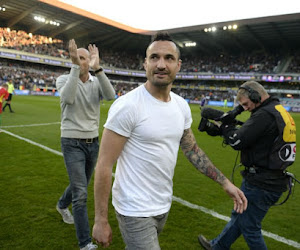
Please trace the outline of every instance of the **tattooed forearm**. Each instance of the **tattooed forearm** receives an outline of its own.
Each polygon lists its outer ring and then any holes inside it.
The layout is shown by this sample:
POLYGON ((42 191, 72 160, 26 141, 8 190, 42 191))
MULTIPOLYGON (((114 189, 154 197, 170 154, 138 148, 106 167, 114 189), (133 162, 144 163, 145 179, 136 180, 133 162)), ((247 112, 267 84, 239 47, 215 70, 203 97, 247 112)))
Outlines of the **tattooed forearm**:
POLYGON ((226 178, 213 164, 207 156, 202 149, 199 148, 197 144, 193 133, 191 129, 186 129, 188 130, 185 130, 180 142, 181 148, 185 155, 189 160, 199 171, 222 185, 226 179, 226 178))

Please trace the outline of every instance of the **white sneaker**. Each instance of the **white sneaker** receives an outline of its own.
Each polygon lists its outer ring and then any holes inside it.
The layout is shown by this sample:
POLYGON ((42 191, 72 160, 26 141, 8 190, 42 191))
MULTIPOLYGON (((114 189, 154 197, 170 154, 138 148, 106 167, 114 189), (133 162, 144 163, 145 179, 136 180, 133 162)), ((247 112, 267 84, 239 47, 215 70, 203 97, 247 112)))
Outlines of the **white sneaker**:
POLYGON ((59 205, 56 205, 56 209, 61 215, 64 222, 68 224, 74 224, 74 219, 68 208, 64 209, 61 209, 57 206, 59 205))
POLYGON ((90 243, 85 246, 85 247, 79 249, 82 250, 86 250, 97 249, 98 247, 98 246, 94 244, 91 242, 90 243))

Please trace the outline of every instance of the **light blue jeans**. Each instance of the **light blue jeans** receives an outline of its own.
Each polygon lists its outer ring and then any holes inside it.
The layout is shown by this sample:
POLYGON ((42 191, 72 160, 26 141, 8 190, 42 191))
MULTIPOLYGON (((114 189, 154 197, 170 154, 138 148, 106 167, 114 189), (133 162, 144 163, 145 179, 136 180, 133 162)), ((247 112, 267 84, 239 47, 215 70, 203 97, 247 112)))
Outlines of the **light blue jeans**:
POLYGON ((159 250, 161 249, 159 245, 158 237, 162 230, 167 220, 168 213, 152 217, 131 217, 122 215, 115 211, 119 226, 122 236, 123 240, 126 245, 126 250, 159 250))
POLYGON ((248 245, 249 249, 254 250, 263 250, 267 249, 266 245, 263 238, 261 231, 261 223, 267 212, 271 206, 277 202, 280 197, 282 193, 280 192, 275 192, 267 191, 258 187, 252 185, 247 182, 244 179, 241 188, 245 195, 248 200, 248 205, 247 209, 243 214, 239 214, 234 211, 232 211, 231 219, 220 234, 214 239, 210 242, 213 250, 223 250, 230 249, 230 246, 235 242, 238 237, 242 234, 244 238, 248 245))
POLYGON ((93 143, 87 143, 80 139, 66 138, 61 137, 61 146, 64 159, 69 178, 70 183, 65 190, 58 202, 59 208, 63 209, 68 207, 72 202, 72 209, 76 231, 76 233, 80 249, 91 242, 90 231, 86 202, 87 202, 87 188, 94 170, 97 160, 99 148, 99 142, 97 138, 93 143))

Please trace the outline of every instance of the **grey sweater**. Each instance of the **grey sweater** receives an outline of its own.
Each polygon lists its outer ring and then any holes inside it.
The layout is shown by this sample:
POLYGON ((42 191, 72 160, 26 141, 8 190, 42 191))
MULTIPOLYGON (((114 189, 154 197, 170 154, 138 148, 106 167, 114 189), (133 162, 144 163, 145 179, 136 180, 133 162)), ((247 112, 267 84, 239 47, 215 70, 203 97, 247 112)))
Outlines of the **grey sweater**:
POLYGON ((76 65, 73 65, 69 74, 59 76, 56 81, 56 86, 60 95, 61 115, 61 137, 74 138, 93 138, 99 135, 100 104, 101 95, 104 99, 109 100, 114 99, 115 95, 115 92, 109 80, 103 71, 95 77, 91 75, 88 81, 84 83, 79 79, 80 68, 76 65))

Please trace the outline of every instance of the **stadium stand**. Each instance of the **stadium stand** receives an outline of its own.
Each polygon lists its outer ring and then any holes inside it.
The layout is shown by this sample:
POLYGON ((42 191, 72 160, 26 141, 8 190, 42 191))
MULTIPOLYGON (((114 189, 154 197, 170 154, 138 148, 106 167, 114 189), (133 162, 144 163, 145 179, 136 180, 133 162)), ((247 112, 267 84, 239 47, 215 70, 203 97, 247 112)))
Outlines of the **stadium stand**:
MULTIPOLYGON (((281 60, 277 55, 268 55, 258 56, 244 55, 244 57, 227 56, 217 57, 184 57, 182 72, 188 74, 194 73, 209 79, 199 80, 194 76, 192 80, 184 74, 174 85, 174 91, 188 100, 199 101, 202 94, 209 100, 221 101, 227 99, 233 103, 234 93, 241 81, 226 79, 225 75, 223 81, 215 80, 213 76, 207 74, 244 74, 244 80, 251 78, 262 77, 260 73, 271 74, 281 60)), ((5 82, 12 78, 17 89, 27 89, 35 91, 37 89, 51 91, 55 88, 55 79, 61 74, 68 71, 68 67, 62 67, 40 63, 36 63, 30 62, 30 56, 22 60, 18 61, 6 58, 2 58, 1 62, 0 77, 0 84, 5 82)), ((111 50, 110 51, 101 53, 102 57, 102 62, 116 88, 118 96, 126 93, 143 82, 145 78, 143 75, 142 64, 143 62, 142 55, 132 55, 125 52, 115 52, 111 50), (135 74, 129 74, 130 71, 135 71, 135 74)), ((45 37, 41 44, 40 39, 33 39, 30 44, 20 44, 17 47, 4 45, 6 53, 2 53, 1 57, 7 56, 8 51, 12 54, 16 54, 21 51, 34 55, 46 55, 52 58, 53 57, 63 58, 60 53, 53 53, 66 45, 61 41, 58 43, 49 43, 49 38, 45 37), (52 49, 36 49, 34 52, 29 49, 36 48, 45 48, 45 46, 52 49)), ((289 89, 299 90, 299 84, 286 82, 282 81, 281 83, 275 85, 269 83, 264 86, 268 89, 280 89, 284 90, 281 97, 284 97, 284 92, 289 89)), ((21 34, 25 37, 28 37, 27 32, 11 31, 15 34, 21 34)), ((293 60, 289 68, 294 69, 293 65, 297 65, 297 61, 293 60)), ((291 75, 297 71, 291 70, 291 75)), ((293 94, 297 98, 300 94, 293 94)))
MULTIPOLYGON (((246 23, 241 22, 241 28, 236 35, 221 34, 223 35, 208 36, 198 31, 202 26, 185 29, 178 29, 170 30, 171 35, 181 48, 183 64, 172 89, 191 102, 198 103, 203 95, 210 101, 221 101, 227 98, 229 102, 233 102, 236 90, 242 81, 253 80, 260 81, 269 92, 292 101, 300 99, 300 37, 293 33, 297 27, 297 20, 300 20, 300 15, 289 15, 271 19, 273 25, 269 25, 270 19, 259 19, 246 23), (182 47, 183 42, 186 37, 193 37, 199 44, 196 49, 182 47), (280 30, 281 36, 273 37, 276 30, 280 30), (249 37, 249 26, 252 31, 249 37), (290 37, 284 41, 285 35, 290 37)), ((70 62, 67 47, 68 37, 77 38, 81 46, 86 46, 85 40, 95 41, 100 50, 100 55, 104 69, 114 85, 119 96, 124 94, 145 81, 145 73, 143 69, 144 49, 150 41, 151 33, 145 34, 134 34, 120 28, 83 16, 79 13, 73 13, 40 2, 37 7, 41 13, 47 8, 47 14, 60 11, 62 20, 74 22, 73 33, 66 22, 64 27, 53 29, 46 25, 37 26, 29 17, 21 14, 26 12, 25 2, 12 0, 6 7, 11 7, 11 12, 3 13, 0 31, 0 85, 9 79, 13 79, 17 89, 28 90, 34 92, 38 90, 55 94, 55 81, 57 76, 69 70, 70 62), (18 11, 20 18, 14 19, 18 11), (82 33, 84 29, 90 31, 82 33), (79 23, 78 19, 84 20, 79 23)))

